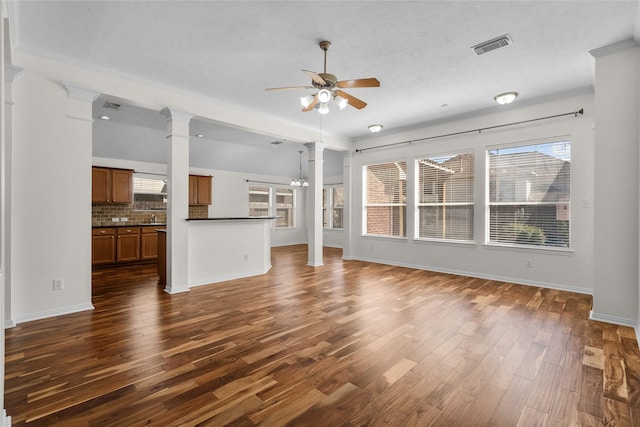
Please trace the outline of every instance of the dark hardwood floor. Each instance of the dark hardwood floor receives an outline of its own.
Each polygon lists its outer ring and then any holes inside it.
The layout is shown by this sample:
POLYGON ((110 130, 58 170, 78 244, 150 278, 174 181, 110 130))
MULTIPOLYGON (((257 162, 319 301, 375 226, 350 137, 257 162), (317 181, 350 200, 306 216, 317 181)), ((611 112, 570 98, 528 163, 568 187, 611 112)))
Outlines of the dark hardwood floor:
POLYGON ((283 425, 346 426, 366 425, 429 426, 640 425, 640 352, 632 329, 588 320, 591 298, 586 295, 341 259, 340 250, 325 248, 325 266, 306 267, 306 246, 274 248, 272 271, 262 276, 193 288, 187 293, 170 296, 159 287, 153 266, 98 270, 93 276, 95 310, 22 324, 6 331, 5 405, 14 425, 69 426, 223 426, 283 425))

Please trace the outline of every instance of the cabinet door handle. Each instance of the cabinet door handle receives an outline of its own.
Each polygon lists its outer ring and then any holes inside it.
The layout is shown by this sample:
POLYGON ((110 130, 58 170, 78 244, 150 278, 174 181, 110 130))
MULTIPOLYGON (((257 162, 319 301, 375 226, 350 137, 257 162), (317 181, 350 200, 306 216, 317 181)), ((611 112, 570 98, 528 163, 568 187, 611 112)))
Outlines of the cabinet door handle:
POLYGON ((114 238, 114 236, 111 236, 112 241, 114 238))
POLYGON ((102 229, 101 234, 106 234, 106 232, 107 231, 103 230, 102 229))

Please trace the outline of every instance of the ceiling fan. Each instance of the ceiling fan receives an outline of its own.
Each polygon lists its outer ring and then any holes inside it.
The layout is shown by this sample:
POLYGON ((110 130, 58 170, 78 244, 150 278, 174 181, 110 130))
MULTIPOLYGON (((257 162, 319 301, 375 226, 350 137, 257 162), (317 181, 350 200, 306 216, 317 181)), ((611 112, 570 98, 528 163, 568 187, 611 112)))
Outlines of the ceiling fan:
POLYGON ((303 107, 303 111, 310 111, 317 107, 320 114, 327 114, 329 110, 327 103, 333 99, 342 110, 348 104, 355 108, 360 109, 364 108, 367 104, 363 101, 341 90, 347 88, 380 87, 380 82, 375 78, 366 78, 351 80, 345 80, 339 81, 335 75, 326 72, 326 67, 327 51, 332 43, 328 41, 322 41, 318 44, 324 52, 324 68, 323 73, 317 73, 307 70, 301 70, 305 73, 312 79, 310 86, 295 86, 287 87, 267 88, 266 91, 301 89, 320 89, 314 94, 300 98, 303 107))

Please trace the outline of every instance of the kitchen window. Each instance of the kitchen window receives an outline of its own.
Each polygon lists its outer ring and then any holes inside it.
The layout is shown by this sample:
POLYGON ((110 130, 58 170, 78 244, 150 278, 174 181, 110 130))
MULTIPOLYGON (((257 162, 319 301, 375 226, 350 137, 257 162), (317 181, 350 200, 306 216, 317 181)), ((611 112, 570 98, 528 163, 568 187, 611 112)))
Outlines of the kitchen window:
POLYGON ((166 179, 155 176, 135 173, 133 176, 133 211, 166 211, 167 193, 167 183, 166 179))

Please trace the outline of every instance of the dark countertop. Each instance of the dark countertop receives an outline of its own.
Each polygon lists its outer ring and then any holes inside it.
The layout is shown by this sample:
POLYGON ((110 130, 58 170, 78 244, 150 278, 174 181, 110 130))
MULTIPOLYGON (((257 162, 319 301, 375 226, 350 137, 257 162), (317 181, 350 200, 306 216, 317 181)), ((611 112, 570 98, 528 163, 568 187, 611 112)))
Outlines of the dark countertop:
POLYGON ((153 227, 166 226, 166 223, 131 223, 127 222, 125 223, 119 222, 110 224, 108 223, 103 223, 103 225, 92 225, 92 228, 110 228, 131 227, 153 227))
POLYGON ((246 217, 227 217, 205 218, 188 218, 185 220, 190 221, 214 221, 235 220, 244 220, 267 219, 274 219, 278 217, 274 216, 248 216, 246 217))

